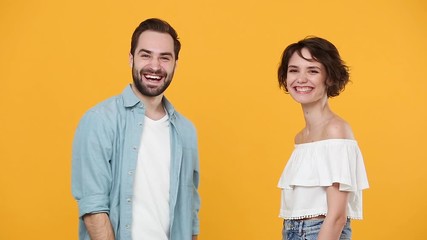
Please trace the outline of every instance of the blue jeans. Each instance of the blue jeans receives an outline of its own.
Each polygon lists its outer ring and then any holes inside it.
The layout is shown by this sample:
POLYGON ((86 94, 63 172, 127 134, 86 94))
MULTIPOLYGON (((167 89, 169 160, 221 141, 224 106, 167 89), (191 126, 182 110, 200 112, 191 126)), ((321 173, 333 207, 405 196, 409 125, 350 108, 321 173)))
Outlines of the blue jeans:
MULTIPOLYGON (((285 220, 283 226, 282 235, 284 240, 317 240, 320 230, 324 220, 322 219, 311 219, 309 220, 285 220)), ((346 224, 343 229, 339 240, 351 240, 351 235, 352 235, 350 223, 350 219, 348 219, 346 224)))

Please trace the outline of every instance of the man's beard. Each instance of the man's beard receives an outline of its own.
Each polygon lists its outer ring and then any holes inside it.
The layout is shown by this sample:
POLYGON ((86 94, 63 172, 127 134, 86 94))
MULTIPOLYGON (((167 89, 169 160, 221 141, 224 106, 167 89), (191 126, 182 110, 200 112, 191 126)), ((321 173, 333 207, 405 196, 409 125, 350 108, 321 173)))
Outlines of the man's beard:
POLYGON ((162 70, 153 71, 151 70, 143 69, 140 71, 135 70, 134 66, 132 69, 132 75, 134 84, 136 88, 141 94, 145 96, 152 97, 158 96, 161 94, 167 89, 171 82, 174 74, 174 70, 169 74, 162 70), (161 75, 164 79, 163 85, 160 86, 156 88, 151 88, 143 84, 142 80, 142 76, 145 74, 154 74, 158 75, 161 74, 161 75))

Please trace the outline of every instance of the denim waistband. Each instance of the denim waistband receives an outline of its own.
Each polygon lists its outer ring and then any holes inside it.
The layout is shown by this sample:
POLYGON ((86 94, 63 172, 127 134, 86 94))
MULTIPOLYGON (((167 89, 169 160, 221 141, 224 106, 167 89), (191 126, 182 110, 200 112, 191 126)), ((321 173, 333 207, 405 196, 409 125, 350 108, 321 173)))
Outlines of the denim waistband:
MULTIPOLYGON (((323 223, 324 219, 309 219, 305 220, 284 220, 284 225, 287 230, 294 231, 302 232, 304 228, 305 229, 308 229, 317 227, 323 223)), ((346 226, 348 226, 349 225, 351 220, 349 219, 347 219, 346 226)))

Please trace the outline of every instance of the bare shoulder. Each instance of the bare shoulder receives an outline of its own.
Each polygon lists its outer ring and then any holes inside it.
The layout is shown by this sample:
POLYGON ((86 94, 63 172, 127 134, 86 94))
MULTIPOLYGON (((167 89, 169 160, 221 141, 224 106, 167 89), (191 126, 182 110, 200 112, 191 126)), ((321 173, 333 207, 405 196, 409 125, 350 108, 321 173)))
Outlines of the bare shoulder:
POLYGON ((336 116, 330 120, 326 126, 324 134, 326 134, 326 138, 331 139, 354 139, 353 131, 352 130, 350 125, 343 119, 338 116, 336 116))

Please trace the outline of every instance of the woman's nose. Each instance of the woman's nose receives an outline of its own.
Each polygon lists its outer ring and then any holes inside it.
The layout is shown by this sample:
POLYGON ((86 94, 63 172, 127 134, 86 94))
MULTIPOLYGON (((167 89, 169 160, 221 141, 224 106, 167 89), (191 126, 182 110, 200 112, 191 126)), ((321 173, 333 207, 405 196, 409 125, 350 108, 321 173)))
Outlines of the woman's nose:
POLYGON ((307 77, 304 73, 300 73, 297 77, 297 82, 299 83, 303 83, 307 82, 307 77))

